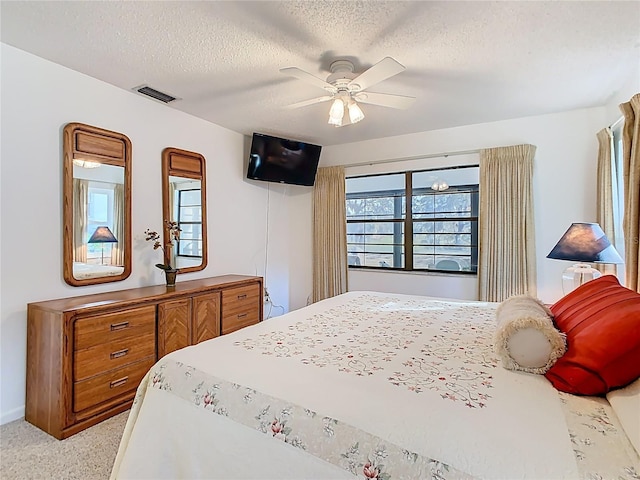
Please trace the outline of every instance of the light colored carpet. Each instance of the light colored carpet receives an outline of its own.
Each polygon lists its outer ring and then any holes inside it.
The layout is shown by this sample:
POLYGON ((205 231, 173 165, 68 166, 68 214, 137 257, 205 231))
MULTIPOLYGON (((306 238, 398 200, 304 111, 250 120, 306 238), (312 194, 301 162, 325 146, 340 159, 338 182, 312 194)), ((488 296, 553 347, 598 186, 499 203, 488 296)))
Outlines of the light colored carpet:
POLYGON ((4 480, 43 479, 74 479, 89 480, 108 479, 129 412, 126 411, 64 440, 58 440, 22 419, 0 426, 0 479, 4 480))

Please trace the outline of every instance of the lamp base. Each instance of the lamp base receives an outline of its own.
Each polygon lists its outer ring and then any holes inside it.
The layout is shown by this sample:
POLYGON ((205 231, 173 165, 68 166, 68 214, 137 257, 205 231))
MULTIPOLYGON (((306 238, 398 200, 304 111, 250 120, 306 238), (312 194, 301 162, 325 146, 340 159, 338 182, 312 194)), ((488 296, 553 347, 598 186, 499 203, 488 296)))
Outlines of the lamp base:
POLYGON ((563 291, 565 295, 569 293, 583 284, 589 281, 597 278, 601 276, 601 272, 593 268, 588 264, 582 263, 578 263, 566 269, 563 273, 562 281, 563 287, 563 291))

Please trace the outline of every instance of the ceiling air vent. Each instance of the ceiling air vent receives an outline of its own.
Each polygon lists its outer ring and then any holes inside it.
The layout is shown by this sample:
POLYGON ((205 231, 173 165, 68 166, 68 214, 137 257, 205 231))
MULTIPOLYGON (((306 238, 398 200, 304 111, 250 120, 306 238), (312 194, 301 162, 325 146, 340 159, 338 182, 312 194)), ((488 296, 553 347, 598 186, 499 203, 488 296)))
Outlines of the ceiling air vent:
POLYGON ((142 85, 134 88, 133 90, 140 94, 147 96, 161 102, 165 103, 169 103, 176 100, 180 99, 169 94, 161 92, 146 85, 142 85))

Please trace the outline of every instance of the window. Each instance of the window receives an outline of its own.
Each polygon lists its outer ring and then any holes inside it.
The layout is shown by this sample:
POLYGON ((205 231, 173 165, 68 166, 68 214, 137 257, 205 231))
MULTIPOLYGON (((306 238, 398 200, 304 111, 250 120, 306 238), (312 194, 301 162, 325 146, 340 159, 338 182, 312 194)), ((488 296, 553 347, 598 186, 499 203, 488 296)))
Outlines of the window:
MULTIPOLYGON (((623 122, 620 122, 618 126, 612 129, 613 141, 613 160, 614 164, 612 170, 613 174, 612 179, 613 206, 615 247, 623 259, 625 258, 624 231, 622 227, 623 223, 624 209, 624 190, 623 167, 623 145, 622 136, 623 122)), ((617 271, 624 272, 624 266, 617 271)))
POLYGON ((425 171, 413 171, 389 174, 351 177, 346 180, 347 239, 348 261, 350 267, 387 268, 411 271, 419 270, 477 273, 478 243, 478 166, 425 171))
POLYGON ((177 244, 177 253, 179 256, 196 257, 202 257, 202 226, 201 189, 186 189, 184 190, 176 190, 178 214, 177 217, 178 225, 181 230, 180 234, 180 238, 177 244))

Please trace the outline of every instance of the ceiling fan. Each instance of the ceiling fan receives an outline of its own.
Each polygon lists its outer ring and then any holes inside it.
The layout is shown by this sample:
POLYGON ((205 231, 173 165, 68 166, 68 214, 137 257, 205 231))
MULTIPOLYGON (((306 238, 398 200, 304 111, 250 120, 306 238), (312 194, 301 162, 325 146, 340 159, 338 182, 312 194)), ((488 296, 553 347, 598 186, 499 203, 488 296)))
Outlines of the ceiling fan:
POLYGON ((295 103, 285 108, 297 108, 333 100, 328 123, 337 127, 361 121, 365 116, 358 103, 370 104, 399 109, 407 109, 414 103, 415 97, 366 91, 371 87, 405 70, 405 67, 391 57, 386 57, 379 62, 360 74, 354 73, 354 66, 352 62, 347 60, 335 60, 330 66, 331 73, 325 81, 297 67, 288 67, 280 69, 280 72, 324 89, 328 94, 323 96, 295 103), (348 122, 345 123, 345 111, 349 111, 348 122))

